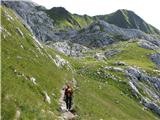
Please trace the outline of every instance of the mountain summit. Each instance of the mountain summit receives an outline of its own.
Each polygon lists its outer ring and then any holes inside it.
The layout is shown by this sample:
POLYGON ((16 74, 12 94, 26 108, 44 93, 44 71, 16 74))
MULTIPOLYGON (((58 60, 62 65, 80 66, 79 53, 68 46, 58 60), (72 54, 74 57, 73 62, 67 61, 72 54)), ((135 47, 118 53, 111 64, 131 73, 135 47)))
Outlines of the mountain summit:
POLYGON ((72 14, 64 8, 62 7, 53 7, 52 9, 48 10, 46 10, 46 13, 56 22, 55 25, 59 26, 57 27, 72 29, 80 29, 90 24, 91 24, 92 20, 93 21, 91 17, 86 15, 82 16, 74 14, 72 14))
POLYGON ((119 9, 121 10, 118 10, 115 12, 108 15, 104 15, 96 16, 96 17, 109 23, 112 24, 116 25, 123 28, 127 28, 138 29, 146 33, 153 34, 160 34, 160 31, 151 25, 147 23, 141 18, 132 11, 127 10, 123 9, 119 9))

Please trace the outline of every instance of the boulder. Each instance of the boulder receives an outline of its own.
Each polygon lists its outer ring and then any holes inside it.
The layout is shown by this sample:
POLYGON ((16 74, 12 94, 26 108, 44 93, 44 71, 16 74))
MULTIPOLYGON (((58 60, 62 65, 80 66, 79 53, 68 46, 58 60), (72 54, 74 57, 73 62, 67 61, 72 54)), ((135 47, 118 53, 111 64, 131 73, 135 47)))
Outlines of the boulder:
POLYGON ((113 56, 121 52, 121 50, 111 50, 104 53, 104 54, 106 58, 112 57, 113 56))
POLYGON ((30 77, 31 82, 35 85, 37 85, 36 80, 34 77, 30 77))
POLYGON ((118 67, 107 66, 103 68, 106 70, 109 70, 117 72, 124 72, 124 70, 122 68, 118 67))
POLYGON ((160 53, 156 53, 151 55, 150 54, 150 58, 160 69, 160 53))
POLYGON ((46 91, 42 92, 44 93, 45 101, 49 103, 50 104, 51 104, 51 100, 46 91))
POLYGON ((158 46, 154 44, 149 41, 144 40, 140 40, 138 43, 139 46, 143 48, 152 50, 156 50, 160 49, 160 47, 158 47, 158 46))
POLYGON ((22 37, 24 37, 23 32, 19 29, 21 28, 16 28, 17 33, 22 37))
POLYGON ((18 120, 19 119, 21 114, 20 110, 17 110, 15 116, 15 120, 18 120))
POLYGON ((94 55, 94 59, 95 58, 98 60, 105 60, 105 57, 103 53, 97 53, 94 55))
POLYGON ((128 65, 124 62, 120 61, 113 63, 118 66, 124 66, 128 65))

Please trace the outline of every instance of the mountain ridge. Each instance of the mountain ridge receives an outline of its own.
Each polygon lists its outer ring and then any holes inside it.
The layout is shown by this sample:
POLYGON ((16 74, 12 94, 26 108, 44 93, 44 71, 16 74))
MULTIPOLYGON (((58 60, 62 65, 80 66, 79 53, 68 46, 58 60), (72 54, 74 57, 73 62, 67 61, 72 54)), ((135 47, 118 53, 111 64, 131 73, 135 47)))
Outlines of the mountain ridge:
MULTIPOLYGON (((124 9, 121 9, 114 12, 110 14, 102 15, 97 15, 92 17, 87 15, 84 15, 72 14, 64 8, 62 7, 54 7, 50 9, 47 9, 42 6, 39 6, 34 4, 31 6, 37 7, 44 8, 40 10, 47 12, 46 13, 61 26, 58 27, 68 27, 72 29, 80 29, 86 26, 90 25, 90 24, 98 19, 103 20, 107 22, 118 26, 124 28, 128 28, 139 29, 144 32, 146 33, 155 34, 160 34, 160 31, 154 27, 147 23, 141 18, 132 11, 124 9), (60 21, 59 23, 57 22, 60 21)), ((9 5, 9 2, 2 1, 2 4, 7 5, 13 8, 12 5, 9 5)), ((24 2, 18 2, 17 0, 17 4, 22 3, 24 2)), ((28 2, 28 4, 32 4, 32 2, 28 2)), ((16 2, 15 3, 16 5, 16 2)))
POLYGON ((160 34, 160 31, 154 27, 149 24, 148 24, 141 18, 132 11, 124 9, 119 9, 121 10, 118 10, 112 13, 107 15, 96 16, 94 17, 98 17, 98 18, 108 22, 109 23, 116 25, 123 28, 130 28, 139 29, 145 32, 146 33, 156 34, 160 34))
POLYGON ((59 16, 61 21, 58 25, 56 22, 57 17, 49 17, 45 8, 37 5, 24 2, 18 2, 12 1, 0 6, 2 22, 0 29, 2 45, 2 94, 1 98, 2 108, 2 120, 17 119, 44 119, 51 120, 55 119, 64 120, 65 112, 63 112, 65 105, 60 104, 63 99, 61 96, 61 90, 66 83, 71 82, 74 91, 73 104, 73 110, 76 117, 75 119, 82 120, 86 119, 97 120, 109 119, 122 120, 159 120, 160 116, 160 42, 160 36, 156 34, 148 34, 138 29, 123 28, 109 23, 104 20, 98 20, 91 22, 89 16, 82 16, 70 14, 69 12, 65 13, 65 9, 60 9, 68 16, 59 16), (85 22, 89 19, 89 23, 85 22))

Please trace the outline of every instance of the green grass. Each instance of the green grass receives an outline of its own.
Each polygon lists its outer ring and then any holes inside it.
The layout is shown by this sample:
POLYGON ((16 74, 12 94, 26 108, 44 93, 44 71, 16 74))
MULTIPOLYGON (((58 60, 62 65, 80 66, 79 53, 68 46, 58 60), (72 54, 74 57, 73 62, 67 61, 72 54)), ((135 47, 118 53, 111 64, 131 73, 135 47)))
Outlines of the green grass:
POLYGON ((83 80, 79 81, 80 89, 79 91, 76 91, 76 94, 75 99, 77 111, 79 115, 79 119, 87 119, 92 120, 103 119, 107 119, 124 120, 124 119, 128 120, 146 119, 150 120, 151 119, 155 119, 152 114, 148 111, 143 111, 141 105, 136 103, 135 101, 126 95, 125 94, 121 95, 121 91, 111 84, 107 84, 105 85, 99 82, 89 78, 85 77, 83 77, 83 80), (103 86, 102 87, 102 89, 99 89, 99 85, 103 86), (115 102, 118 101, 118 103, 115 102))
MULTIPOLYGON (((137 101, 131 94, 126 81, 121 83, 108 78, 104 78, 100 75, 97 75, 96 73, 98 69, 102 70, 102 66, 112 65, 117 60, 122 60, 129 64, 139 65, 138 61, 144 64, 140 65, 148 70, 151 65, 153 68, 153 64, 145 57, 145 60, 137 60, 133 53, 131 54, 130 47, 134 49, 136 47, 137 54, 141 55, 145 55, 153 51, 146 51, 136 46, 136 44, 128 44, 131 46, 129 47, 121 47, 125 50, 130 52, 126 55, 123 53, 110 59, 106 61, 98 61, 90 57, 82 59, 73 59, 72 57, 68 57, 61 53, 57 52, 54 50, 43 46, 44 48, 39 48, 41 52, 37 49, 36 44, 32 37, 31 33, 29 32, 15 15, 13 11, 4 7, 1 7, 2 15, 2 25, 12 36, 7 35, 7 31, 2 31, 2 89, 2 120, 14 120, 17 109, 21 112, 20 119, 25 120, 30 120, 34 119, 43 120, 51 120, 56 119, 60 115, 58 102, 60 95, 60 90, 66 81, 70 80, 74 77, 78 83, 78 88, 74 92, 74 100, 76 113, 79 115, 77 119, 88 120, 106 119, 115 120, 154 120, 158 119, 150 110, 146 111, 142 110, 143 106, 137 102, 137 101), (75 70, 74 74, 69 70, 65 68, 58 68, 54 63, 48 56, 46 52, 54 58, 56 54, 69 61, 72 65, 75 70), (30 80, 26 80, 24 77, 16 75, 15 70, 22 74, 22 73, 26 76, 35 78, 38 85, 34 85, 30 80), (51 105, 44 101, 43 91, 46 91, 51 98, 51 105), (8 21, 6 17, 3 15, 6 10, 8 14, 14 18, 14 21, 8 21), (24 37, 20 36, 16 31, 16 26, 24 33, 24 37), (54 92, 55 96, 50 95, 54 92), (134 59, 136 61, 131 61, 130 59, 134 59), (52 114, 47 111, 52 111, 52 114), (23 48, 20 46, 23 45, 23 48)), ((120 72, 116 73, 112 71, 106 71, 104 72, 118 76, 122 79, 124 79, 124 75, 120 72)), ((117 45, 105 48, 103 49, 107 50, 118 47, 117 45)), ((85 54, 93 53, 100 50, 95 50, 85 54)))
MULTIPOLYGON (((123 52, 110 58, 105 61, 98 61, 94 59, 90 58, 84 58, 80 60, 76 63, 72 62, 76 65, 75 68, 77 68, 80 76, 79 76, 82 80, 79 81, 80 90, 76 92, 79 94, 75 96, 77 105, 77 110, 80 115, 79 118, 90 119, 106 119, 104 118, 119 120, 127 119, 131 120, 146 119, 155 119, 150 112, 151 111, 144 111, 142 110, 143 106, 138 103, 138 99, 134 98, 132 95, 130 87, 128 85, 128 80, 124 74, 124 73, 120 72, 116 72, 108 70, 106 71, 102 68, 105 66, 111 66, 115 67, 114 63, 118 61, 123 61, 127 64, 131 66, 135 66, 140 67, 148 72, 153 71, 151 70, 155 69, 155 64, 152 63, 148 56, 150 54, 154 53, 154 51, 141 48, 134 42, 129 43, 127 42, 121 42, 123 43, 116 44, 112 46, 108 46, 105 48, 95 50, 91 50, 85 54, 92 55, 93 55, 97 52, 101 52, 106 51, 113 49, 119 49, 123 51, 123 52), (104 74, 110 74, 115 76, 119 78, 122 82, 111 80, 113 79, 103 78, 103 74, 97 75, 97 70, 104 72, 104 74), (118 99, 119 103, 115 103, 118 99), (143 56, 143 59, 140 57, 143 56), (98 87, 101 86, 101 89, 98 87), (139 57, 136 56, 141 56, 139 57)), ((126 68, 126 66, 116 66, 117 67, 126 68)))
POLYGON ((112 13, 107 15, 103 15, 95 16, 95 18, 103 20, 111 24, 113 24, 120 27, 124 28, 139 29, 144 32, 148 34, 152 34, 159 35, 159 31, 154 27, 151 25, 147 23, 133 12, 128 10, 122 9, 120 10, 118 10, 112 13), (136 24, 139 23, 139 25, 136 24))
POLYGON ((122 61, 123 61, 130 65, 135 66, 142 67, 144 69, 153 69, 155 68, 155 64, 149 59, 149 55, 153 53, 154 53, 154 51, 145 49, 143 48, 138 47, 137 43, 130 43, 126 46, 128 47, 122 48, 121 47, 122 52, 114 57, 112 57, 109 61, 109 62, 122 61))
POLYGON ((155 53, 155 51, 154 50, 150 50, 139 47, 136 40, 132 42, 124 41, 120 42, 116 44, 111 45, 103 48, 92 50, 85 53, 87 55, 93 56, 96 53, 102 53, 112 50, 121 50, 121 52, 116 55, 115 55, 111 57, 106 59, 107 64, 113 66, 114 63, 118 61, 122 61, 128 64, 128 65, 140 67, 144 69, 144 70, 153 71, 153 69, 156 69, 156 65, 149 59, 149 55, 155 53))
MULTIPOLYGON (((30 32, 21 24, 20 20, 17 19, 12 11, 6 8, 1 8, 2 14, 6 11, 14 18, 14 22, 12 21, 7 21, 6 17, 2 16, 2 26, 12 35, 5 38, 3 36, 7 34, 6 32, 2 32, 2 119, 13 119, 15 115, 15 111, 20 108, 21 114, 21 119, 28 119, 41 118, 41 110, 49 110, 57 113, 58 105, 58 100, 60 95, 59 91, 65 82, 65 80, 70 80, 72 76, 70 72, 65 69, 61 69, 57 68, 55 64, 48 57, 44 50, 42 48, 42 54, 40 53, 32 39, 30 32), (24 74, 27 76, 36 78, 37 86, 33 85, 32 81, 27 80, 23 77, 18 77, 14 72, 15 68, 19 72, 24 74), (48 95, 51 96, 52 104, 50 105, 45 102, 44 99, 43 91, 47 91, 48 95), (16 26, 24 33, 24 37, 21 37, 16 31, 16 26), (55 98, 50 94, 55 93, 55 98), (19 47, 23 44, 23 48, 19 47), (18 55, 22 58, 17 58, 18 55)), ((46 119, 50 117, 50 115, 48 115, 46 119)), ((56 54, 52 54, 53 57, 56 54)))
POLYGON ((91 24, 93 21, 94 20, 90 17, 86 15, 82 16, 77 15, 69 13, 68 11, 61 7, 57 7, 59 8, 52 8, 51 10, 47 10, 46 12, 54 21, 53 23, 56 27, 57 25, 58 30, 60 28, 63 30, 67 29, 65 28, 74 29, 80 29, 86 26, 91 24))

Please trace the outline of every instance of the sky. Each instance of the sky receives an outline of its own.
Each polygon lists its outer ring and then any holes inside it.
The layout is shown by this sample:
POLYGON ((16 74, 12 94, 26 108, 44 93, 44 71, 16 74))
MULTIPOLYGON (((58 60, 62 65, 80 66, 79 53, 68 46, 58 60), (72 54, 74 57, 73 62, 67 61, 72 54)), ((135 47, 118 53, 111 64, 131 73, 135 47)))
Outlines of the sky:
POLYGON ((154 26, 160 30, 160 0, 30 0, 40 5, 44 6, 49 9, 53 7, 63 7, 69 11, 69 12, 78 14, 82 15, 86 14, 91 16, 98 15, 108 14, 113 12, 119 9, 124 9, 131 10, 133 11, 148 23, 154 26))

